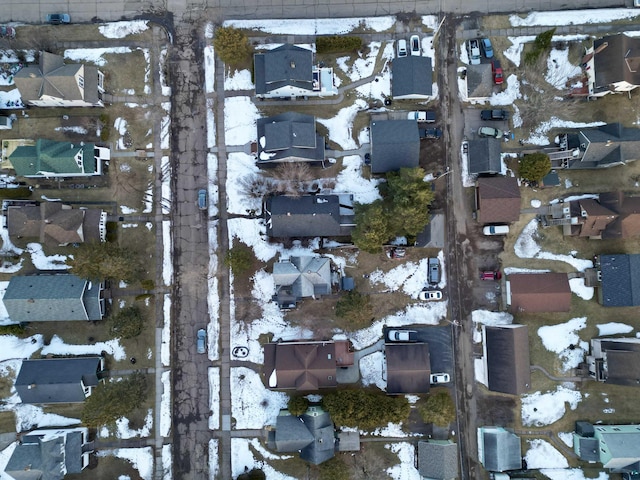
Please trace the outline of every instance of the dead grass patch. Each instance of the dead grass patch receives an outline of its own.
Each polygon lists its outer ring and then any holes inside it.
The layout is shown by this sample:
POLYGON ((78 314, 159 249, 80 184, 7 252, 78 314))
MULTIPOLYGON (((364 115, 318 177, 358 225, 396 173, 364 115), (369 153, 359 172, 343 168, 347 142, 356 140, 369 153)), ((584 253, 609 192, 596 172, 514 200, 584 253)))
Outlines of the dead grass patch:
MULTIPOLYGON (((509 28, 511 27, 510 16, 512 15, 490 15, 486 16, 479 17, 480 29, 485 31, 490 30, 496 30, 509 28)), ((491 38, 492 44, 495 38, 491 38)))
MULTIPOLYGON (((128 53, 106 54, 102 57, 107 61, 103 67, 99 67, 103 72, 105 76, 105 89, 115 95, 122 95, 129 90, 133 89, 136 95, 145 95, 145 71, 149 66, 141 49, 135 49, 128 53)), ((153 79, 149 77, 149 83, 153 79)))

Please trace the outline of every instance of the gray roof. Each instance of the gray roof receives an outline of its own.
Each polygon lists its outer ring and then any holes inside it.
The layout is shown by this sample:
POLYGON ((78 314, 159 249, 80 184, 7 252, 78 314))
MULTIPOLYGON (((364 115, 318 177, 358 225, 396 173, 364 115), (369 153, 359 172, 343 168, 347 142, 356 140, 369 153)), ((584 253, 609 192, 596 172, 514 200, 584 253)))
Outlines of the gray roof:
POLYGON ((497 472, 501 472, 522 469, 521 446, 520 438, 515 434, 500 427, 480 427, 479 441, 482 443, 479 447, 483 453, 482 463, 487 471, 497 472))
POLYGON ((421 476, 436 480, 451 480, 458 477, 458 458, 457 445, 451 441, 445 440, 431 440, 427 441, 418 441, 418 470, 421 476))
POLYGON ((257 95, 264 94, 284 86, 290 85, 309 90, 313 90, 313 51, 289 44, 285 44, 277 48, 264 52, 254 54, 254 68, 255 90, 257 95))
POLYGON ((431 370, 429 348, 428 343, 389 343, 385 345, 385 354, 387 369, 387 394, 409 394, 428 393, 430 386, 430 378, 431 370))
POLYGON ((581 129, 577 134, 571 136, 569 144, 580 149, 582 156, 574 160, 569 160, 568 169, 584 169, 603 168, 626 164, 640 158, 640 129, 624 127, 618 122, 597 127, 581 129))
POLYGON ((396 171, 403 167, 415 167, 419 166, 420 140, 418 126, 416 120, 377 120, 371 123, 370 133, 371 149, 371 173, 385 173, 391 171, 396 171))
POLYGON ((294 296, 297 300, 308 297, 317 297, 331 293, 331 274, 330 259, 323 257, 301 256, 293 256, 287 261, 281 261, 274 264, 273 269, 273 274, 277 296, 281 291, 289 296, 294 296))
POLYGON ((530 371, 529 348, 528 329, 526 325, 505 325, 503 326, 484 326, 487 357, 487 366, 488 386, 489 390, 514 395, 518 395, 530 390, 530 371))
POLYGON ((102 319, 101 298, 101 286, 99 282, 91 282, 70 274, 59 273, 55 274, 41 274, 12 277, 6 290, 3 300, 10 319, 14 322, 56 321, 79 320, 98 320, 102 319))
POLYGON ((275 444, 278 452, 291 452, 300 451, 300 458, 311 463, 317 465, 335 456, 336 445, 333 424, 328 413, 319 406, 310 406, 306 413, 299 417, 293 416, 287 413, 279 415, 276 421, 275 444))
POLYGON ((638 386, 640 379, 640 339, 634 338, 600 338, 598 339, 592 339, 592 346, 595 342, 599 343, 599 351, 605 360, 602 364, 604 380, 606 383, 631 386, 638 386))
POLYGON ((640 305, 640 254, 613 254, 611 255, 600 255, 601 285, 599 295, 601 303, 605 306, 636 306, 640 305))
POLYGON ((640 85, 640 39, 635 37, 630 37, 623 34, 617 34, 615 35, 607 36, 594 41, 594 51, 606 43, 606 48, 595 54, 594 59, 595 81, 594 90, 597 92, 608 90, 610 85, 620 82, 626 82, 632 85, 640 85))
POLYGON ((424 97, 432 96, 432 62, 430 57, 410 55, 405 57, 395 58, 392 63, 392 95, 394 98, 413 97, 419 96, 424 97))
POLYGON ((320 162, 324 160, 325 146, 324 138, 316 133, 315 118, 311 115, 307 115, 294 112, 287 112, 276 116, 257 119, 258 147, 258 165, 269 164, 291 161, 299 161, 320 162))
POLYGON ((84 402, 85 398, 83 386, 96 386, 99 382, 98 374, 101 364, 101 357, 79 357, 77 358, 61 358, 30 360, 24 360, 15 382, 15 387, 23 403, 39 404, 84 402))
POLYGON ((598 462, 600 458, 599 455, 599 440, 595 438, 590 438, 580 437, 577 439, 578 443, 578 450, 579 458, 584 461, 594 462, 598 462))
POLYGON ((311 443, 314 439, 313 435, 309 430, 300 417, 289 415, 279 415, 276 420, 275 441, 277 451, 282 453, 297 452, 311 443))
POLYGON ((307 195, 299 197, 275 196, 267 199, 266 211, 267 233, 270 237, 280 237, 284 238, 299 237, 332 237, 349 236, 354 226, 355 216, 352 206, 347 205, 345 202, 350 201, 352 205, 352 196, 347 197, 335 195, 321 195, 311 196, 307 195))
POLYGON ((491 138, 481 138, 468 141, 468 150, 469 174, 497 174, 501 172, 501 149, 502 143, 499 139, 491 138))

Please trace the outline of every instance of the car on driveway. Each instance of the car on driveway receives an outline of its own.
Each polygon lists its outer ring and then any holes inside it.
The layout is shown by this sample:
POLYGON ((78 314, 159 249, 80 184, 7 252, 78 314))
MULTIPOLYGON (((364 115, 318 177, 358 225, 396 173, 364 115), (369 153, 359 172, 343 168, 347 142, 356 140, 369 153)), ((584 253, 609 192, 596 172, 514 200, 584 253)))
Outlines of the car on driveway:
POLYGON ((450 381, 450 375, 446 373, 432 373, 430 376, 430 383, 433 384, 440 384, 449 383, 450 381))
POLYGON ((481 63, 481 56, 480 52, 479 43, 477 39, 473 39, 468 41, 467 46, 470 64, 473 65, 477 65, 481 63))
POLYGON ((418 299, 422 301, 435 301, 442 300, 442 292, 438 290, 424 290, 419 293, 418 299))
POLYGON ((410 37, 410 47, 411 55, 414 56, 420 56, 421 54, 420 39, 418 35, 414 35, 410 37))
POLYGON ((407 120, 415 120, 418 122, 434 123, 436 120, 436 116, 435 111, 430 110, 426 111, 414 111, 407 113, 407 120))
POLYGON ((428 263, 428 283, 434 285, 440 283, 441 273, 440 266, 438 258, 429 258, 428 263))
POLYGON ((482 38, 480 42, 483 51, 486 58, 489 59, 493 58, 494 53, 493 50, 491 42, 489 38, 482 38))
POLYGON ((433 128, 419 129, 420 138, 431 139, 438 139, 442 137, 442 131, 440 128, 434 127, 433 128))
POLYGON ((407 48, 407 44, 406 40, 402 39, 399 39, 397 43, 397 57, 406 57, 408 54, 407 48))
POLYGON ((481 137, 485 137, 500 138, 504 135, 503 134, 502 130, 493 127, 485 126, 481 126, 478 130, 478 135, 481 137))
POLYGON ((197 353, 202 354, 206 353, 206 347, 207 333, 205 329, 199 329, 197 333, 197 338, 196 342, 197 346, 197 353))
POLYGON ((490 281, 499 280, 503 277, 500 271, 494 271, 488 270, 486 271, 481 271, 480 275, 480 279, 486 281, 490 281))
POLYGON ((417 332, 412 330, 389 329, 387 335, 388 340, 394 342, 416 342, 417 338, 416 336, 417 332))
POLYGON ((490 236, 495 235, 507 235, 509 232, 509 226, 507 225, 488 225, 483 228, 483 234, 486 235, 490 236))
POLYGON ((53 13, 47 15, 46 19, 48 23, 53 25, 66 24, 70 23, 70 17, 68 14, 60 13, 53 13))
POLYGON ((496 60, 491 61, 492 69, 493 80, 496 85, 500 85, 502 84, 504 80, 503 76, 503 72, 500 61, 496 60))
POLYGON ((509 112, 505 110, 498 109, 494 110, 481 110, 481 119, 486 121, 489 120, 494 120, 499 121, 508 120, 510 116, 509 112))

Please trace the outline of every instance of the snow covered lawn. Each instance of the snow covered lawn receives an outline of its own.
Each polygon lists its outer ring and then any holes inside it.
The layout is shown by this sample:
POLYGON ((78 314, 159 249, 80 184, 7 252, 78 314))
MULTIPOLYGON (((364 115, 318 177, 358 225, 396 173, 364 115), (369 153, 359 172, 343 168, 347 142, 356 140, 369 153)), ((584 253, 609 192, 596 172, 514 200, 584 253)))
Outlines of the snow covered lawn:
POLYGON ((521 412, 523 425, 540 427, 552 424, 559 420, 566 412, 566 404, 568 403, 571 410, 575 410, 582 399, 581 393, 575 390, 562 386, 558 386, 556 391, 550 391, 545 393, 537 392, 522 396, 522 403, 521 412))

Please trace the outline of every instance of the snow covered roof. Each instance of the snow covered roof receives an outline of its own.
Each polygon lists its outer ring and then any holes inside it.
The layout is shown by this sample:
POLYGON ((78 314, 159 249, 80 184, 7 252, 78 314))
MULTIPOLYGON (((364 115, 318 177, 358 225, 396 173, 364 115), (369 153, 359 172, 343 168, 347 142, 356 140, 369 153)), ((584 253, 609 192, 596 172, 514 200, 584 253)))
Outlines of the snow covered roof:
POLYGON ((515 395, 519 395, 528 391, 531 384, 530 373, 528 326, 524 325, 512 325, 484 325, 484 337, 487 359, 488 390, 515 395))

